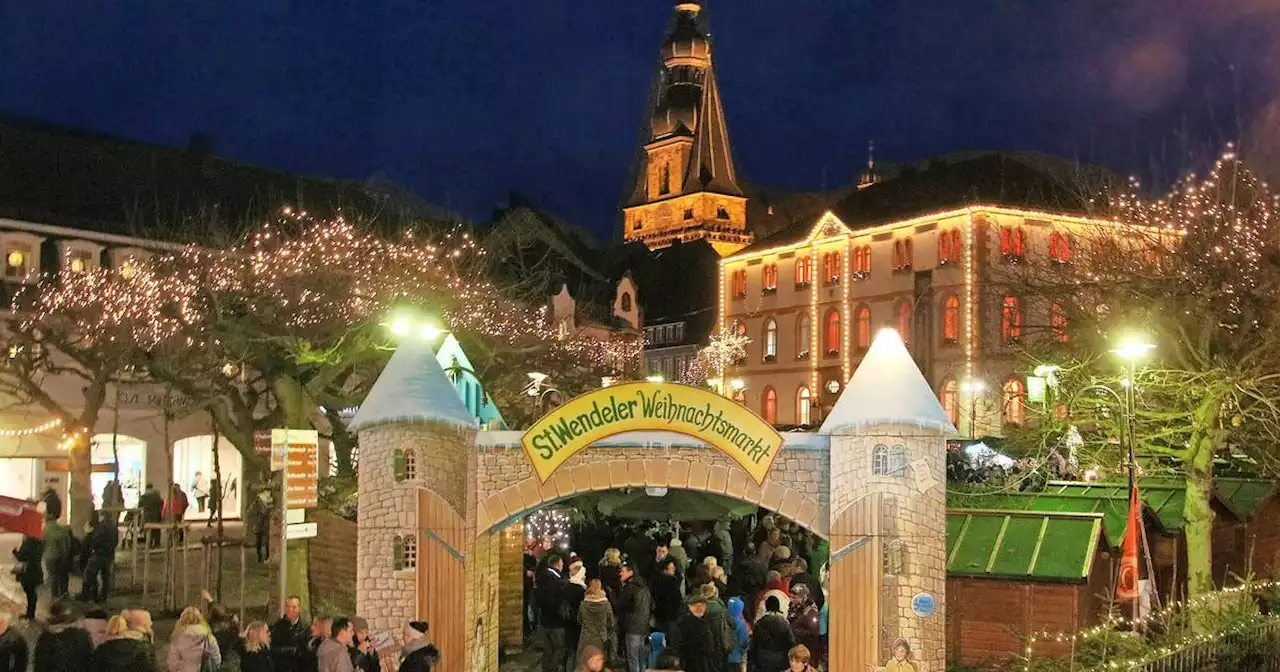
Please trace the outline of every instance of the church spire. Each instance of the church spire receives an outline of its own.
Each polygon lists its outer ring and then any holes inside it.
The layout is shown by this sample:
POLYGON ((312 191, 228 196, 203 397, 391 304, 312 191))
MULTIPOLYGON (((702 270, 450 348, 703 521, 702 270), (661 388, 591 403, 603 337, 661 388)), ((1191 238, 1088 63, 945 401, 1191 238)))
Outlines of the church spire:
POLYGON ((624 210, 624 239, 641 242, 651 249, 665 247, 678 240, 709 239, 721 254, 728 254, 750 243, 753 238, 746 225, 746 200, 736 175, 723 106, 714 71, 712 50, 701 2, 683 1, 676 4, 672 24, 660 48, 661 61, 648 107, 649 124, 639 164, 624 210))

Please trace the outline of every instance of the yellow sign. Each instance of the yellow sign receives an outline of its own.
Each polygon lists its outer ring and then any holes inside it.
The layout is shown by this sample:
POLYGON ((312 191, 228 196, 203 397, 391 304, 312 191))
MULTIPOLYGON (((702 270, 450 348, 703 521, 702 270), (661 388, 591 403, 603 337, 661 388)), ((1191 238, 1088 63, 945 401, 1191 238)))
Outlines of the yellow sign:
POLYGON ((617 434, 634 431, 666 431, 680 433, 703 441, 723 452, 744 468, 757 484, 762 484, 782 444, 782 438, 772 426, 740 404, 712 392, 681 384, 638 382, 608 387, 578 396, 555 409, 532 426, 522 437, 523 446, 540 480, 544 483, 555 470, 573 455, 593 443, 617 434))

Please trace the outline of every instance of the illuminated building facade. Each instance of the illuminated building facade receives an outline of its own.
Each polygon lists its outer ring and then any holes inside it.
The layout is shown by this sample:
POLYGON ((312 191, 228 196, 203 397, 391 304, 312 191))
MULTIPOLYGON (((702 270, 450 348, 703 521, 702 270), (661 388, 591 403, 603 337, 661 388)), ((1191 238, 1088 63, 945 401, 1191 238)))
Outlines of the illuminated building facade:
POLYGON ((718 325, 742 330, 751 340, 747 355, 731 373, 747 383, 741 401, 779 426, 812 426, 821 421, 864 355, 876 331, 885 326, 897 328, 954 424, 967 436, 1000 435, 1003 425, 1025 421, 1026 367, 1017 352, 1030 330, 1046 328, 1065 337, 1066 316, 1053 306, 1036 304, 1009 285, 1012 271, 1032 263, 1073 264, 1076 248, 1110 222, 1085 215, 1089 205, 1041 167, 1011 155, 993 154, 968 159, 935 161, 927 168, 861 188, 815 221, 804 222, 722 259, 719 272, 718 325))
POLYGON ((624 210, 624 240, 641 242, 650 249, 664 248, 676 241, 709 240, 720 255, 731 253, 751 243, 754 238, 747 227, 746 214, 747 199, 736 177, 722 103, 714 74, 711 46, 699 2, 677 3, 672 27, 661 48, 662 61, 650 101, 647 139, 624 210))

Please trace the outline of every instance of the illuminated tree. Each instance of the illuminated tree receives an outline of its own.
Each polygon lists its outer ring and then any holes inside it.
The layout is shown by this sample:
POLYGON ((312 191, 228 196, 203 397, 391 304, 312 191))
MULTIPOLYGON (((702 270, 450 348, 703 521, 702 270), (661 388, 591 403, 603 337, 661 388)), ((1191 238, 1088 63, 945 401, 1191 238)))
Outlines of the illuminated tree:
POLYGON ((708 345, 701 349, 683 373, 681 382, 692 385, 703 385, 709 382, 723 394, 728 391, 724 388, 724 380, 730 368, 747 357, 747 345, 751 341, 746 335, 731 327, 726 327, 719 330, 710 337, 708 345))
POLYGON ((1042 319, 1023 344, 1033 363, 1058 366, 1039 424, 1012 437, 1025 450, 1045 456, 1056 452, 1060 460, 1124 477, 1128 459, 1119 439, 1124 433, 1125 414, 1119 400, 1102 388, 1111 388, 1123 399, 1128 382, 1124 364, 1112 352, 1128 334, 1139 333, 1157 347, 1135 368, 1135 434, 1142 475, 1174 474, 1184 479, 1188 590, 1192 597, 1212 589, 1210 496, 1215 468, 1275 472, 1280 463, 1280 305, 1280 256, 1277 252, 1276 197, 1233 153, 1226 153, 1206 178, 1187 177, 1166 197, 1154 201, 1130 194, 1114 200, 1114 224, 1093 232, 1072 264, 1028 264, 1014 279, 1042 319), (1067 441, 1072 426, 1079 432, 1080 441, 1067 441))

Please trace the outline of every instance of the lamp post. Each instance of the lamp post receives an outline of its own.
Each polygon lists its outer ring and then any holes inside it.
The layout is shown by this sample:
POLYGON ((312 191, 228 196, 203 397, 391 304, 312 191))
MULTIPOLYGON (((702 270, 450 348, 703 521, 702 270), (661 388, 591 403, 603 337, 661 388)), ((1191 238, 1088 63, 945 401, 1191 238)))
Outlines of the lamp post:
POLYGON ((978 397, 986 388, 985 382, 980 379, 969 379, 963 383, 962 388, 966 393, 969 399, 970 408, 969 421, 969 433, 971 439, 977 439, 976 428, 976 409, 978 397))
POLYGON ((1125 396, 1124 405, 1126 417, 1125 421, 1128 444, 1129 484, 1131 490, 1136 487, 1136 475, 1137 471, 1136 456, 1136 442, 1135 427, 1136 405, 1135 390, 1136 362, 1157 346, 1136 337, 1129 337, 1110 352, 1121 358, 1126 363, 1125 396))

